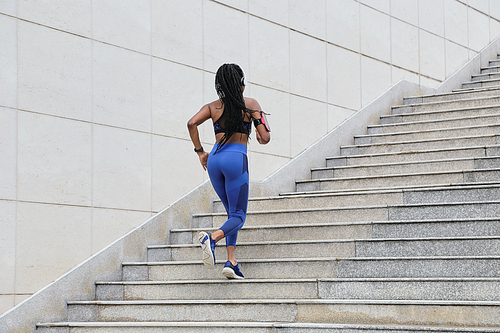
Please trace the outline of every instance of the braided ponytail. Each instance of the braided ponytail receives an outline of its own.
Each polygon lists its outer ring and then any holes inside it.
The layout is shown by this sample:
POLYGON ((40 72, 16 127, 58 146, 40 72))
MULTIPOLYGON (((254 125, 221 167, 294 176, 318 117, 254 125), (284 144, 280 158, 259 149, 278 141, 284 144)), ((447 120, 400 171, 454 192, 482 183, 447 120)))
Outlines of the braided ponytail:
POLYGON ((224 108, 223 115, 220 117, 225 116, 225 130, 224 135, 219 143, 215 153, 230 139, 233 134, 243 126, 244 117, 243 113, 251 113, 252 111, 247 108, 244 100, 242 87, 246 84, 243 70, 236 64, 223 64, 217 71, 215 79, 215 88, 224 108))

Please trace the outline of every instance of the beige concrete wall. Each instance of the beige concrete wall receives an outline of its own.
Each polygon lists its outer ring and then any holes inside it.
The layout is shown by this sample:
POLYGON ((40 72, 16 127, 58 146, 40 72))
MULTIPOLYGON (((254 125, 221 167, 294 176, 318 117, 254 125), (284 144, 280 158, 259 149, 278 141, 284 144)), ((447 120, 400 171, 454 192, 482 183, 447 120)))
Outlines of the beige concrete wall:
MULTIPOLYGON (((253 180, 263 179, 401 78, 434 88, 500 33, 500 4, 492 0, 310 0, 227 0, 223 1, 201 0, 0 0, 0 195, 0 312, 6 310, 164 207, 207 178, 192 150, 185 124, 201 105, 217 98, 213 87, 214 73, 223 62, 237 62, 245 69, 250 83, 245 95, 256 97, 264 109, 272 114, 273 140, 268 146, 259 147, 253 139, 250 144, 250 173, 253 180)), ((206 150, 213 142, 213 132, 209 123, 200 130, 206 150)))

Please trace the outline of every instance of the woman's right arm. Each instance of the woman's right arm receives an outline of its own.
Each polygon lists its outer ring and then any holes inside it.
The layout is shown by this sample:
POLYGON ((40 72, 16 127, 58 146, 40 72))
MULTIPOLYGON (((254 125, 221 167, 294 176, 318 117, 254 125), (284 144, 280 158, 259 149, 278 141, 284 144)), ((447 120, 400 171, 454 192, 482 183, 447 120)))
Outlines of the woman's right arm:
MULTIPOLYGON (((205 122, 207 120, 211 118, 210 108, 206 105, 204 105, 199 112, 194 115, 188 122, 187 125, 191 140, 193 142, 195 150, 199 150, 204 147, 202 147, 201 142, 199 136, 198 126, 205 122)), ((203 168, 206 170, 206 168, 208 157, 208 153, 203 151, 201 152, 197 152, 198 155, 203 168)))

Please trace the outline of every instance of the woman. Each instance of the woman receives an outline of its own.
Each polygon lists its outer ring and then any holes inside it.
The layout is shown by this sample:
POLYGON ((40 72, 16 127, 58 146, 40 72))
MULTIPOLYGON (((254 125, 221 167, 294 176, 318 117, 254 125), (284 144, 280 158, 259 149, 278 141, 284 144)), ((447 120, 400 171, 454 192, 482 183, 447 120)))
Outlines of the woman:
POLYGON ((213 269, 215 265, 215 243, 226 237, 227 261, 222 272, 227 279, 240 279, 244 278, 235 257, 235 249, 237 234, 245 222, 248 201, 249 183, 247 152, 247 143, 251 130, 251 122, 255 124, 257 141, 261 144, 267 144, 270 140, 269 130, 262 115, 261 107, 255 99, 243 97, 246 81, 242 70, 237 64, 224 64, 216 71, 215 86, 219 99, 203 106, 200 111, 191 118, 188 123, 188 128, 195 151, 198 155, 203 168, 208 171, 211 182, 226 210, 228 219, 221 228, 212 233, 200 232, 198 237, 203 253, 203 261, 206 267, 213 269), (212 118, 215 134, 216 142, 210 154, 204 151, 199 138, 198 126, 212 118))

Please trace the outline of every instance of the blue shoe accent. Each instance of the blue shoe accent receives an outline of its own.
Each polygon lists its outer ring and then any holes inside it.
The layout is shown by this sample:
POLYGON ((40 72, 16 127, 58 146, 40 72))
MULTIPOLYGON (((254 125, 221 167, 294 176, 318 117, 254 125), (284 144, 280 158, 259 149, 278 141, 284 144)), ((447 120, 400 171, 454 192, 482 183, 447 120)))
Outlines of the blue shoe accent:
POLYGON ((239 263, 238 265, 237 263, 235 267, 230 261, 227 261, 223 270, 222 269, 222 274, 228 279, 244 279, 244 275, 241 272, 239 268, 239 263))
POLYGON ((215 265, 215 247, 216 243, 211 237, 211 233, 201 232, 198 235, 198 240, 202 248, 203 253, 202 258, 203 262, 206 267, 210 269, 214 269, 215 265), (206 241, 210 240, 210 242, 206 241))

